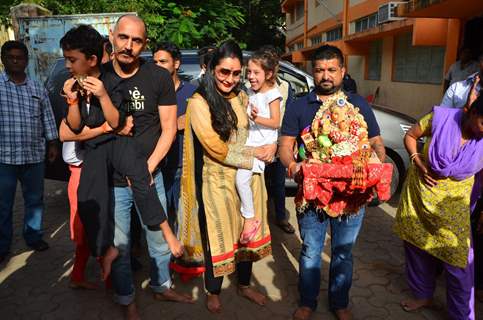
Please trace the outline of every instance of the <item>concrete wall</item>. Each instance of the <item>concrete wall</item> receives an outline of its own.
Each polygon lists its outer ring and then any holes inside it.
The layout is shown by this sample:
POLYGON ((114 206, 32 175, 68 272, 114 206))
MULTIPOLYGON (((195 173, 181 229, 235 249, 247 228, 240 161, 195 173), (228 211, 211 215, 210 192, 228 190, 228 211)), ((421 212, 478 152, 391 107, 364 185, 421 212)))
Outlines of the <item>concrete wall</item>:
POLYGON ((304 19, 303 17, 296 21, 292 24, 290 23, 291 19, 290 18, 290 14, 286 14, 287 28, 286 37, 286 41, 287 43, 304 33, 304 19))
POLYGON ((308 29, 309 29, 328 19, 332 18, 336 15, 342 12, 343 8, 343 1, 339 0, 319 0, 319 2, 323 2, 324 5, 320 4, 316 6, 316 0, 308 0, 308 29), (326 9, 329 8, 330 12, 326 9))
POLYGON ((348 71, 352 77, 356 80, 359 93, 364 97, 374 93, 377 87, 379 87, 379 94, 376 100, 377 104, 383 105, 416 118, 420 117, 429 111, 435 105, 439 104, 443 96, 442 85, 399 82, 392 81, 392 74, 394 38, 391 36, 383 39, 383 48, 381 72, 381 81, 365 80, 365 58, 362 56, 349 56, 348 63, 348 71))
POLYGON ((363 2, 367 0, 350 0, 349 2, 349 6, 353 6, 363 2))

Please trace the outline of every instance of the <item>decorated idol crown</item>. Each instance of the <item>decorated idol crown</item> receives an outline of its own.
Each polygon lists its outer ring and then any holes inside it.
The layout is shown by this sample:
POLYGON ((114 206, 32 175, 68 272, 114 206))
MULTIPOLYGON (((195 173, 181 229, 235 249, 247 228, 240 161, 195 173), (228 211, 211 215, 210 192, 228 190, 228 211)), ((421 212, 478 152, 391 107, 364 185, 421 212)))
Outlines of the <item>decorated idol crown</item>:
POLYGON ((356 162, 367 162, 371 155, 371 150, 368 137, 367 125, 359 109, 349 102, 346 95, 341 91, 338 92, 326 99, 317 112, 311 126, 306 127, 301 134, 303 144, 298 147, 298 154, 302 159, 307 160, 311 163, 336 163, 353 164, 356 162))

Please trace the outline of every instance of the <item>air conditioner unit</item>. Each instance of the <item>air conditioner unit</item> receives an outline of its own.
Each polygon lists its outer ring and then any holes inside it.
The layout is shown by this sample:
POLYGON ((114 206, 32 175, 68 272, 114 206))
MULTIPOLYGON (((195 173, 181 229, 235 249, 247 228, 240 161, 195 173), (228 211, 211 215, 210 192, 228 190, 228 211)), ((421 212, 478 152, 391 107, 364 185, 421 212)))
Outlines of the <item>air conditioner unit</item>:
POLYGON ((389 2, 385 4, 378 7, 378 24, 381 24, 392 21, 401 20, 406 19, 403 17, 397 17, 396 14, 397 7, 399 4, 403 4, 406 2, 389 2))

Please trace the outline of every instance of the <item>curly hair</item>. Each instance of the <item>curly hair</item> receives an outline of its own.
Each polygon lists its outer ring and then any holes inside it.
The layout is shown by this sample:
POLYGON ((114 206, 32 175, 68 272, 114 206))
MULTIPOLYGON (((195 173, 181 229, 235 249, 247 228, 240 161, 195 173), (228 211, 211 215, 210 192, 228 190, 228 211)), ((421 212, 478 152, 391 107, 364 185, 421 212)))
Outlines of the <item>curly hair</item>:
POLYGON ((279 67, 279 59, 277 55, 272 51, 265 48, 261 48, 252 54, 249 60, 255 63, 261 67, 265 73, 265 77, 271 71, 272 75, 264 80, 270 84, 270 85, 274 85, 276 81, 279 67))

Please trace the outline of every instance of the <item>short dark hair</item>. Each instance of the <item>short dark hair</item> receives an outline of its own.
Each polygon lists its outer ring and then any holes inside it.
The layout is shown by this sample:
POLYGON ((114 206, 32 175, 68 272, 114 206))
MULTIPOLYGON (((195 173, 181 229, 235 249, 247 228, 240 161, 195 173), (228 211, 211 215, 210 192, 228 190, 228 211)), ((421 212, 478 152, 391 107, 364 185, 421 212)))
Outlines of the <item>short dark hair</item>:
POLYGON ((181 52, 178 46, 177 47, 174 43, 167 41, 166 42, 162 42, 155 45, 154 49, 152 51, 153 55, 160 50, 168 52, 175 61, 177 60, 181 61, 181 52))
POLYGON ((321 46, 315 50, 314 54, 312 56, 312 65, 315 65, 316 60, 323 60, 338 59, 339 61, 340 66, 344 66, 344 57, 342 52, 338 47, 326 44, 321 46))
POLYGON ((81 24, 71 29, 62 37, 60 41, 60 45, 63 50, 78 50, 86 56, 87 59, 94 55, 97 57, 98 64, 100 64, 103 56, 104 44, 104 40, 100 33, 91 26, 89 25, 81 24))
POLYGON ((2 45, 1 50, 1 57, 2 57, 6 56, 7 52, 13 49, 17 49, 22 50, 25 55, 25 57, 28 57, 28 50, 25 44, 19 41, 9 40, 11 41, 7 41, 2 45))
POLYGON ((113 50, 113 47, 108 36, 103 36, 103 49, 108 53, 106 54, 111 55, 113 50))

